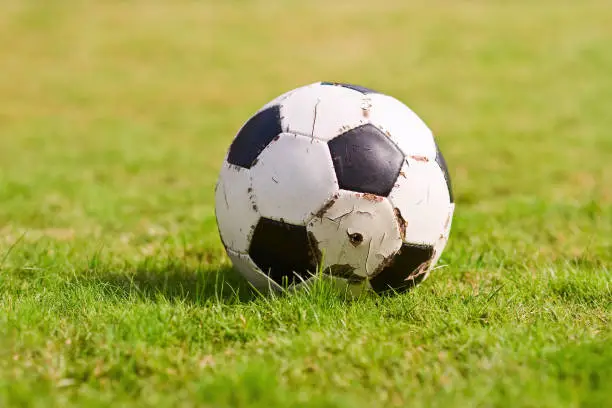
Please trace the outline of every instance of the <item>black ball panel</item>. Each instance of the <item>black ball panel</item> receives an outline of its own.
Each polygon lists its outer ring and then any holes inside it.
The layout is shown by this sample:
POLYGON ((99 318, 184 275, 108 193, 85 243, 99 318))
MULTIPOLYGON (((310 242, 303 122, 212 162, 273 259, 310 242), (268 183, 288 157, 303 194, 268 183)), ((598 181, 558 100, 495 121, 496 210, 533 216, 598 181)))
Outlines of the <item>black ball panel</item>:
POLYGON ((376 93, 380 93, 376 91, 362 86, 344 83, 332 82, 321 82, 321 85, 340 86, 346 88, 365 94, 376 93))
POLYGON ((433 246, 409 244, 404 243, 398 252, 394 255, 389 264, 384 267, 377 275, 370 280, 370 284, 375 291, 380 293, 388 291, 392 291, 403 292, 417 285, 424 278, 425 274, 418 274, 419 268, 431 260, 434 254, 434 250, 433 246))
POLYGON ((442 170, 443 171, 447 186, 451 203, 455 202, 453 194, 452 185, 449 172, 446 161, 442 153, 437 145, 436 146, 437 151, 436 156, 436 161, 442 170))
POLYGON ((259 112, 248 120, 236 136, 230 147, 227 160, 231 164, 249 169, 254 163, 259 155, 272 140, 282 132, 280 112, 280 107, 276 105, 259 112))
POLYGON ((320 260, 320 256, 313 242, 309 239, 306 227, 294 225, 266 218, 261 218, 255 229, 249 249, 249 255, 256 265, 275 282, 281 286, 299 283, 310 278, 316 271, 320 260))
POLYGON ((404 155, 394 143, 379 129, 373 125, 367 124, 350 130, 334 138, 328 143, 340 188, 357 192, 373 194, 380 196, 388 196, 396 181, 404 160, 404 155))

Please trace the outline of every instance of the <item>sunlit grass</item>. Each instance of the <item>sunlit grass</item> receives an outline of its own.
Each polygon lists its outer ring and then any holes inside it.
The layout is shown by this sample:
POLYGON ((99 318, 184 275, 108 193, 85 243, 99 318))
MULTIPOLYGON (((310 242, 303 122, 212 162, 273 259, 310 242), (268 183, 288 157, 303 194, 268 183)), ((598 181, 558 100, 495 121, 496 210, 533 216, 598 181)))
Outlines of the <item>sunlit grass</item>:
POLYGON ((447 2, 338 2, 50 1, 44 2, 7 0, 0 9, 0 121, 0 406, 356 406, 606 406, 612 404, 608 384, 612 383, 612 187, 612 118, 607 111, 612 88, 612 17, 607 2, 447 2), (287 89, 319 80, 354 82, 392 94, 410 105, 433 128, 450 167, 458 205, 450 241, 438 270, 420 287, 402 296, 348 300, 322 285, 294 294, 269 297, 256 295, 232 269, 219 241, 214 217, 213 190, 220 164, 236 129, 260 106, 287 89))

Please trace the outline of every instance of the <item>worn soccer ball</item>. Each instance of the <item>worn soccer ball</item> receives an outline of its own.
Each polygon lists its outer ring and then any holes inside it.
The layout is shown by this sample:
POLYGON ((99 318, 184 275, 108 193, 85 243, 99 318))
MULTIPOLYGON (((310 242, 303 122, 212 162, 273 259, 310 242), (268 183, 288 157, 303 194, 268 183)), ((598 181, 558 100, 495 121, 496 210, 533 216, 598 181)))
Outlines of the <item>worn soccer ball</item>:
POLYGON ((220 172, 215 193, 215 209, 220 236, 234 267, 258 289, 284 289, 305 284, 324 277, 356 293, 366 290, 403 292, 424 280, 436 264, 447 242, 455 206, 447 166, 430 129, 411 109, 395 98, 360 86, 326 82, 320 82, 294 89, 267 103, 241 127, 230 146, 220 172))

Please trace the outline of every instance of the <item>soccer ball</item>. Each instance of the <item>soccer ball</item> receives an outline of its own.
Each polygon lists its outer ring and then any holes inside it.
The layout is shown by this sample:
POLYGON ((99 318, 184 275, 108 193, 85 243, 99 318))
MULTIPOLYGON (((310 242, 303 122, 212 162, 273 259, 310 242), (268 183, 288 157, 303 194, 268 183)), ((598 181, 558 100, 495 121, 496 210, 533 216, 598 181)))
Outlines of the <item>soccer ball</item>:
POLYGON ((356 85, 326 82, 319 82, 294 89, 267 103, 241 127, 230 146, 220 172, 215 192, 215 211, 221 240, 235 268, 258 289, 281 289, 306 284, 321 276, 358 293, 364 290, 403 292, 424 280, 437 262, 447 242, 454 210, 454 202, 447 166, 430 129, 411 109, 393 97, 356 85))

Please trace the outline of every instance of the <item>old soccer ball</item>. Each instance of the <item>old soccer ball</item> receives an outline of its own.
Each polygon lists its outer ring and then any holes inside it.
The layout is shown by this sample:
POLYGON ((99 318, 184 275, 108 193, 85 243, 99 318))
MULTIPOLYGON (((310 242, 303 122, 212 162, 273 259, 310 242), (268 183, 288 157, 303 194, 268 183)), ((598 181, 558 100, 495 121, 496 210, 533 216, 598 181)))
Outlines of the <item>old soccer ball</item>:
POLYGON ((215 193, 215 209, 220 236, 234 267, 258 289, 284 288, 305 284, 322 276, 350 288, 353 292, 372 289, 377 292, 404 291, 424 280, 437 262, 447 242, 454 210, 454 202, 447 166, 429 127, 407 106, 395 98, 360 86, 327 82, 319 82, 292 90, 267 103, 241 127, 230 146, 220 172, 215 193))

